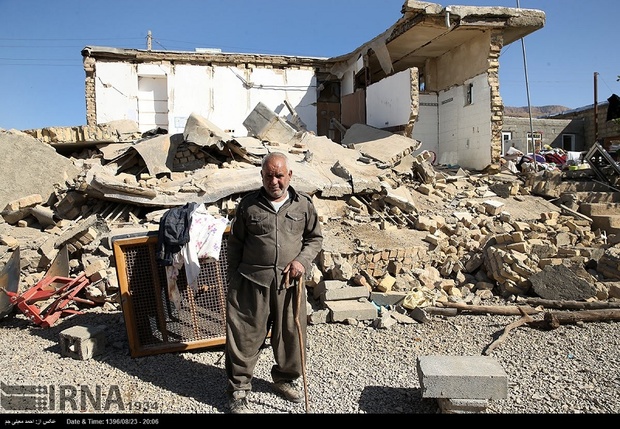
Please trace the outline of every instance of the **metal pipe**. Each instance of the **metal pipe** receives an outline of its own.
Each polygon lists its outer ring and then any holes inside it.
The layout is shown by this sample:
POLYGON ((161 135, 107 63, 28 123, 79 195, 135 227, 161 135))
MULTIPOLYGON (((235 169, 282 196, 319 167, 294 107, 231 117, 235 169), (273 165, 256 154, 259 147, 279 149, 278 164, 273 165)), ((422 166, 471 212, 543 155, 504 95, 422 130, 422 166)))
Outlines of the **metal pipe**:
MULTIPOLYGON (((533 154, 534 162, 534 170, 538 172, 538 163, 536 160, 536 150, 534 142, 534 136, 532 114, 530 97, 528 76, 527 67, 526 51, 525 48, 524 38, 521 38, 521 42, 523 55, 524 71, 526 87, 526 91, 528 107, 528 112, 530 129, 530 133, 532 149, 531 153, 533 154)), ((519 0, 517 0, 517 8, 520 8, 519 0)), ((528 153, 529 151, 529 144, 528 147, 528 153)), ((526 144, 527 142, 527 136, 526 138, 526 144)))
POLYGON ((594 133, 596 143, 598 140, 598 96, 597 92, 598 83, 597 85, 598 77, 598 72, 594 72, 594 133))

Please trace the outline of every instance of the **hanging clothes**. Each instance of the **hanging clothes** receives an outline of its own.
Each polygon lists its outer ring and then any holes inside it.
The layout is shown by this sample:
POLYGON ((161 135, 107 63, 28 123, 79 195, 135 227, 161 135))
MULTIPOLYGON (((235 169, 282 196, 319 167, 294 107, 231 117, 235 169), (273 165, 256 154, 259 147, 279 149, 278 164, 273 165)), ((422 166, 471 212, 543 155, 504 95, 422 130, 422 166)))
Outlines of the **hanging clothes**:
POLYGON ((171 208, 165 212, 160 220, 158 234, 158 245, 156 253, 156 257, 157 263, 161 266, 166 266, 173 265, 173 255, 181 250, 189 241, 189 232, 191 224, 191 215, 199 205, 198 203, 186 203, 185 205, 178 207, 171 208))
POLYGON ((167 284, 168 297, 175 307, 177 311, 181 311, 181 304, 182 300, 180 292, 178 288, 177 281, 180 269, 183 267, 184 263, 183 259, 182 252, 178 252, 173 254, 172 261, 172 265, 165 265, 167 284))
POLYGON ((182 252, 185 262, 185 271, 188 284, 195 291, 198 287, 198 279, 200 272, 200 259, 207 258, 218 262, 220 254, 222 237, 228 224, 228 219, 224 217, 217 218, 208 213, 205 205, 201 205, 191 214, 191 223, 189 235, 189 242, 183 247, 182 252))
POLYGON ((609 103, 608 105, 607 116, 606 121, 609 121, 620 118, 620 98, 617 94, 613 94, 607 99, 609 103))
POLYGON ((192 214, 200 204, 197 203, 186 203, 184 206, 176 207, 170 209, 165 212, 160 220, 158 234, 158 240, 156 254, 157 265, 165 267, 166 274, 168 298, 174 305, 178 312, 181 308, 181 295, 178 288, 177 282, 179 271, 184 266, 184 259, 182 250, 189 241, 190 237, 191 218, 192 214))

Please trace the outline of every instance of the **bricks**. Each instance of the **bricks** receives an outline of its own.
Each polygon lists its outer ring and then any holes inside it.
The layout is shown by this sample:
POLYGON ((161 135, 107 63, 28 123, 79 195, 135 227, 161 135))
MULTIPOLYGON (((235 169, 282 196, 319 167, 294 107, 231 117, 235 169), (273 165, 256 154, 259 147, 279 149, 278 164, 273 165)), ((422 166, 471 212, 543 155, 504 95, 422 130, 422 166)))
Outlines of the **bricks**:
POLYGON ((105 333, 106 325, 100 325, 94 327, 80 326, 76 326, 66 329, 60 333, 60 341, 61 355, 80 360, 87 360, 103 352, 107 341, 105 333))
POLYGON ((370 293, 368 285, 349 286, 347 282, 338 280, 321 280, 313 289, 313 297, 318 300, 327 312, 327 314, 323 313, 317 317, 313 317, 308 319, 310 323, 318 323, 330 321, 335 322, 341 322, 348 319, 367 320, 371 320, 377 317, 378 311, 376 306, 368 300, 370 293))

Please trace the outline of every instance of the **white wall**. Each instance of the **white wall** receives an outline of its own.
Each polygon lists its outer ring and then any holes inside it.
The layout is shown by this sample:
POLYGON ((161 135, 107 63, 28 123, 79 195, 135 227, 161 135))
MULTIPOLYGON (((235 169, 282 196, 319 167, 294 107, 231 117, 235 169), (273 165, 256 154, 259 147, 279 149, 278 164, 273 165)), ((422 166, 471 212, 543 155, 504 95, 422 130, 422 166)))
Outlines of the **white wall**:
MULTIPOLYGON (((486 72, 459 85, 438 93, 420 93, 419 101, 418 119, 415 123, 411 137, 422 143, 417 153, 425 150, 432 151, 436 157, 435 164, 455 166, 472 169, 481 170, 491 162, 491 110, 490 89, 486 72), (473 104, 467 104, 467 87, 473 83, 473 104)), ((366 104, 368 125, 378 128, 383 128, 407 124, 412 110, 411 103, 411 72, 407 70, 383 79, 367 87, 366 104)))
POLYGON ((368 87, 366 97, 367 125, 379 128, 383 128, 408 124, 411 113, 411 73, 408 69, 376 82, 368 87))
POLYGON ((188 117, 193 112, 211 120, 212 112, 213 84, 213 68, 188 65, 178 65, 174 67, 176 72, 169 77, 169 120, 170 128, 169 133, 179 133, 184 127, 188 117), (191 85, 187 84, 191 81, 191 85))
POLYGON ((137 67, 131 64, 98 62, 96 66, 96 94, 97 122, 102 123, 120 119, 130 119, 138 122, 138 75, 165 76, 168 81, 168 130, 170 134, 182 133, 187 119, 192 112, 200 114, 222 129, 227 130, 235 136, 244 136, 248 134, 242 123, 260 101, 279 115, 290 119, 291 115, 284 103, 285 99, 297 113, 310 131, 316 132, 317 122, 315 105, 317 98, 315 74, 313 68, 284 70, 267 68, 248 69, 233 67, 180 65, 166 66, 151 64, 141 64, 137 67))
POLYGON ((136 70, 133 65, 121 63, 116 63, 98 62, 96 67, 96 77, 95 82, 96 100, 97 122, 102 123, 109 122, 113 120, 132 120, 138 122, 137 98, 138 88, 138 82, 136 70))
POLYGON ((433 93, 420 93, 418 120, 415 122, 411 137, 416 140, 420 141, 421 143, 418 153, 426 150, 438 154, 439 148, 438 129, 439 131, 438 102, 437 94, 433 93))
MULTIPOLYGON (((281 117, 292 118, 284 100, 294 108, 309 131, 316 132, 317 123, 315 103, 317 99, 316 80, 313 68, 284 70, 267 68, 250 69, 220 66, 166 65, 142 64, 138 67, 133 64, 98 62, 96 66, 97 122, 102 123, 120 119, 138 120, 138 75, 165 76, 168 82, 169 134, 182 133, 188 116, 194 111, 235 136, 248 135, 243 123, 259 100, 281 117)), ((418 120, 414 126, 412 137, 422 143, 420 150, 430 150, 436 153, 436 163, 480 170, 491 162, 491 102, 487 74, 483 74, 439 94, 421 94, 418 120), (466 87, 473 82, 473 103, 466 106, 466 87)), ((380 81, 367 88, 367 106, 368 124, 380 128, 407 124, 411 111, 411 83, 409 71, 403 71, 380 81)), ((344 75, 352 78, 354 70, 350 69, 344 75)))
POLYGON ((490 89, 486 72, 472 79, 466 81, 463 86, 454 87, 449 90, 441 92, 438 97, 439 109, 439 139, 437 155, 437 163, 445 165, 458 165, 465 168, 480 170, 491 163, 491 110, 490 89), (472 105, 466 105, 466 89, 469 83, 473 83, 473 101, 472 105))

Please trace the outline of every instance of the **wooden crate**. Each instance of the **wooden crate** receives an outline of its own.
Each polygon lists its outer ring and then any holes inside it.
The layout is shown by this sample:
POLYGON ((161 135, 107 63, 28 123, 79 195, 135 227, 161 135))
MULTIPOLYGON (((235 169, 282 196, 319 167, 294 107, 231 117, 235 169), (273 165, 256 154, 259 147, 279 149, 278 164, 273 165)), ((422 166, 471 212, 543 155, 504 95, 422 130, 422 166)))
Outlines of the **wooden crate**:
POLYGON ((129 343, 131 356, 136 357, 168 352, 175 352, 221 345, 225 344, 225 311, 227 287, 227 240, 229 229, 223 235, 219 261, 212 258, 201 259, 197 290, 188 287, 184 267, 179 270, 177 284, 181 297, 181 308, 177 309, 169 298, 166 268, 157 264, 156 256, 157 244, 157 232, 113 237, 112 242, 121 297, 121 302, 129 343))

